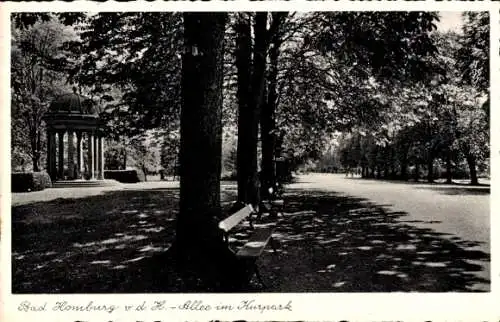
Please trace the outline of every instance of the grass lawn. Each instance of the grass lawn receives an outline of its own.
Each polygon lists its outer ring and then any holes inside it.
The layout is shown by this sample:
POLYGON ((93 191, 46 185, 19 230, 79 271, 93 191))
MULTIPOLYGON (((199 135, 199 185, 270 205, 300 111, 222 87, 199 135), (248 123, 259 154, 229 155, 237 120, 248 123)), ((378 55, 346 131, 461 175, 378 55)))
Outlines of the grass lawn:
MULTIPOLYGON (((472 261, 489 261, 489 255, 479 251, 467 250, 475 245, 475 241, 466 241, 425 228, 419 228, 404 220, 405 213, 388 211, 381 205, 376 205, 362 199, 339 195, 330 191, 289 189, 285 196, 285 214, 279 218, 274 236, 279 247, 276 253, 270 247, 259 261, 260 271, 266 284, 264 289, 256 283, 242 291, 277 292, 315 292, 468 291, 477 283, 489 284, 473 274, 482 268, 472 261)), ((186 292, 182 280, 164 254, 175 238, 175 218, 178 212, 179 190, 175 187, 165 187, 143 188, 131 188, 107 191, 77 198, 58 198, 47 201, 30 202, 12 207, 12 293, 77 293, 186 292)), ((249 228, 244 224, 231 241, 233 247, 239 247, 248 236, 249 228)), ((226 186, 221 193, 227 210, 236 193, 234 186, 226 186)))

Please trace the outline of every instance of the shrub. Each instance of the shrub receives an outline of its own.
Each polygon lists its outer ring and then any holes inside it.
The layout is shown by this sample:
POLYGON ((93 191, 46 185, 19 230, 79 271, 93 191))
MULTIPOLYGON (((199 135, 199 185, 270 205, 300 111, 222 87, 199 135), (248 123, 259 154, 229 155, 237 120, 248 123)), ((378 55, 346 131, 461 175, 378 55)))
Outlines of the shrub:
POLYGON ((11 188, 12 192, 23 192, 38 191, 43 190, 46 188, 51 188, 52 184, 50 177, 46 172, 20 172, 18 173, 12 173, 11 178, 11 188))
POLYGON ((116 180, 123 183, 135 183, 145 181, 144 175, 141 171, 133 170, 105 170, 104 173, 104 178, 107 179, 111 179, 116 180))

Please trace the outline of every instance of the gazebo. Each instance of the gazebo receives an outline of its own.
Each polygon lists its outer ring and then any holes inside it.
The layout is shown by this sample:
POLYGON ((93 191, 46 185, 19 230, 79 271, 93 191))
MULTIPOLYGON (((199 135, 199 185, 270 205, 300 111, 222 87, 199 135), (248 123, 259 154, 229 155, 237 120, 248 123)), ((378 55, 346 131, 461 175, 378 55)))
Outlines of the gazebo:
POLYGON ((74 92, 61 95, 52 102, 43 118, 46 123, 47 133, 47 171, 53 182, 83 179, 94 181, 104 179, 104 152, 103 135, 99 117, 99 107, 90 99, 78 94, 74 92), (87 157, 84 161, 84 144, 86 148, 87 157), (65 161, 65 151, 67 151, 67 157, 65 161))

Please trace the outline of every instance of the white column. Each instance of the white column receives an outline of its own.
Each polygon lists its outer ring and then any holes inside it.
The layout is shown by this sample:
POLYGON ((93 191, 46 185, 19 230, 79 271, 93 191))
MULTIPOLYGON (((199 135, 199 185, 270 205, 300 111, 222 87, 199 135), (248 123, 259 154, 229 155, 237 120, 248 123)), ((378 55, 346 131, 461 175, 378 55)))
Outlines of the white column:
POLYGON ((59 147, 58 156, 58 179, 60 180, 64 180, 64 144, 63 140, 64 136, 64 131, 59 131, 58 134, 59 147))
POLYGON ((77 178, 80 179, 81 177, 83 161, 82 138, 82 133, 81 131, 77 131, 76 133, 77 137, 77 178))
POLYGON ((97 155, 98 163, 98 178, 99 180, 103 180, 104 178, 104 152, 103 139, 102 137, 98 137, 98 157, 97 155))
POLYGON ((97 135, 98 134, 94 133, 93 138, 93 142, 94 152, 93 156, 94 164, 94 178, 97 177, 98 167, 98 142, 97 135))
POLYGON ((89 179, 91 180, 95 179, 94 166, 94 139, 93 134, 92 132, 88 132, 88 163, 89 179))

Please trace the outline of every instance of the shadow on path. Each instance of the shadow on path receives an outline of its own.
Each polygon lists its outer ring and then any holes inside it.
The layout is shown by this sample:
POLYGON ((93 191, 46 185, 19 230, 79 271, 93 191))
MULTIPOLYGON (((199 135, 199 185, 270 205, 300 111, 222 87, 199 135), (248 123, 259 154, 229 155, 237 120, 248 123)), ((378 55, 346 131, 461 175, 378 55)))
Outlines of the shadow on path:
MULTIPOLYGON (((285 199, 286 205, 286 216, 278 223, 275 238, 281 243, 280 259, 273 259, 272 253, 267 259, 267 265, 273 267, 280 263, 281 268, 275 271, 283 278, 281 284, 276 282, 274 291, 297 291, 379 292, 406 291, 445 292, 450 291, 468 291, 480 289, 489 290, 490 281, 475 275, 484 268, 479 264, 489 262, 489 254, 474 249, 478 242, 462 240, 458 237, 436 232, 429 228, 419 228, 412 224, 423 221, 404 221, 405 212, 388 211, 389 205, 375 205, 364 199, 341 196, 330 191, 296 190, 288 193, 285 199), (284 279, 285 276, 296 276, 298 271, 306 275, 295 282, 294 278, 284 279)), ((426 221, 428 225, 439 221, 426 221)))

